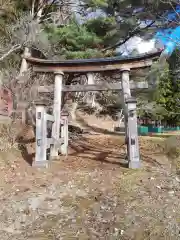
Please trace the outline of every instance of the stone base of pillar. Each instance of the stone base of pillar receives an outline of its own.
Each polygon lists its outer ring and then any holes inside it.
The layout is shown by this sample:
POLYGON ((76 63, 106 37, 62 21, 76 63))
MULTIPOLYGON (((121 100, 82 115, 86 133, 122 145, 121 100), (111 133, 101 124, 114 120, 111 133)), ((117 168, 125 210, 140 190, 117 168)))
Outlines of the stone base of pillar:
POLYGON ((49 165, 47 160, 45 161, 37 161, 33 162, 32 166, 38 168, 48 168, 49 165))
POLYGON ((128 163, 128 168, 134 169, 138 169, 142 166, 141 165, 140 161, 133 161, 135 162, 131 161, 128 163))

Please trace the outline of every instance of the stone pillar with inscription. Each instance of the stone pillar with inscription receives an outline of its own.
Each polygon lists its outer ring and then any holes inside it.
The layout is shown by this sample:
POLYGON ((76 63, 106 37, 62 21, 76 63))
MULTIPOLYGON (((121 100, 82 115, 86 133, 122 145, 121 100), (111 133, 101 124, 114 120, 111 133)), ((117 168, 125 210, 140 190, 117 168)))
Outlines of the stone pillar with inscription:
POLYGON ((128 140, 127 138, 128 144, 128 162, 129 168, 135 169, 140 168, 140 160, 139 147, 138 134, 137 121, 136 108, 136 104, 137 102, 135 98, 131 97, 130 97, 126 99, 127 109, 127 114, 128 132, 128 140))

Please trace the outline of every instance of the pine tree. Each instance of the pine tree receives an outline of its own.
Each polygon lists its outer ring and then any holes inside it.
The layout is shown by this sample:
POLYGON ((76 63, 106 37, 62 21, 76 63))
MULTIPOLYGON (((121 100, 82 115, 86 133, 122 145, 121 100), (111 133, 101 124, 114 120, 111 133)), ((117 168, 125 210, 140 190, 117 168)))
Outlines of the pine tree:
POLYGON ((180 117, 178 113, 180 113, 180 106, 179 101, 180 97, 180 93, 177 85, 175 87, 174 82, 174 81, 170 70, 168 66, 164 71, 159 78, 159 81, 158 86, 155 93, 154 98, 156 105, 161 107, 165 110, 162 113, 162 117, 167 123, 172 124, 177 124, 177 126, 180 122, 180 117))

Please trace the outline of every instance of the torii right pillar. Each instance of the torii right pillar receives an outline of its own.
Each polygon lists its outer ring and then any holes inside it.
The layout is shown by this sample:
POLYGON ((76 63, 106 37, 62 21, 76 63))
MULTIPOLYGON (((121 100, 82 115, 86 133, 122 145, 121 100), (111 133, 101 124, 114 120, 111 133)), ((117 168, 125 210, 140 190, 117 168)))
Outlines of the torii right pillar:
POLYGON ((128 137, 127 135, 128 153, 128 162, 129 168, 135 169, 140 168, 140 160, 139 147, 138 134, 137 121, 136 108, 136 104, 137 102, 135 98, 131 97, 130 97, 126 99, 127 113, 127 124, 128 128, 127 131, 128 137))
POLYGON ((124 111, 124 115, 125 135, 125 142, 127 145, 127 156, 128 164, 129 168, 135 169, 140 168, 140 156, 139 151, 138 132, 137 123, 136 104, 137 102, 135 98, 131 97, 130 85, 129 80, 129 74, 130 70, 128 69, 122 69, 122 85, 123 95, 124 111))

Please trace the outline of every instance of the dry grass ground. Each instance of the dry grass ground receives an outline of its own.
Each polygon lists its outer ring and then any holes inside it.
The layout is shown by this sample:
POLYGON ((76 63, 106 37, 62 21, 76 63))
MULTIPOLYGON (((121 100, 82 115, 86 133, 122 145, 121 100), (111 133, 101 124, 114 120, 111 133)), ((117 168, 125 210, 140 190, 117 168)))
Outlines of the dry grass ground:
POLYGON ((32 128, 20 126, 21 132, 21 144, 8 144, 7 136, 1 135, 2 142, 0 150, 0 168, 1 172, 0 191, 0 239, 5 240, 57 240, 84 240, 88 239, 127 240, 143 240, 180 239, 180 179, 176 170, 173 166, 177 155, 172 162, 167 147, 167 138, 158 138, 140 137, 140 147, 142 163, 142 168, 138 170, 132 170, 125 168, 124 158, 125 154, 124 137, 122 136, 104 134, 80 136, 70 142, 69 154, 68 158, 60 156, 59 160, 51 163, 49 169, 34 169, 27 163, 34 159, 34 137, 32 128))

